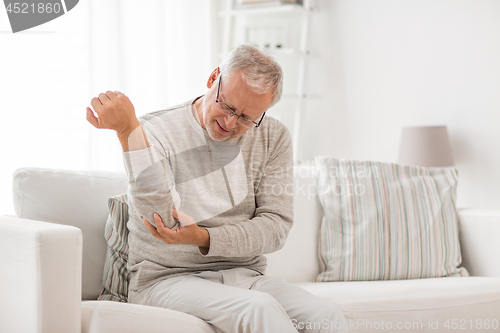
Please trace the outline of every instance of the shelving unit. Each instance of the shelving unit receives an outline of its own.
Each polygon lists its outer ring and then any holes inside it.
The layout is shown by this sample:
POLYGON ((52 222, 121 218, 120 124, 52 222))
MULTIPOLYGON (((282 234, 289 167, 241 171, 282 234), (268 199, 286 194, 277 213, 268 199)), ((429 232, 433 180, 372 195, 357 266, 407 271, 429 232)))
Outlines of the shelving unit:
POLYGON ((229 11, 231 15, 244 15, 267 14, 288 12, 295 12, 299 11, 300 12, 304 10, 303 5, 297 4, 286 4, 284 5, 272 5, 274 6, 264 5, 260 6, 256 5, 240 5, 236 7, 232 7, 229 11))
POLYGON ((306 93, 306 87, 305 76, 310 55, 309 44, 309 35, 311 20, 311 13, 314 9, 314 0, 303 0, 303 4, 265 5, 261 6, 253 5, 238 5, 235 0, 226 0, 225 7, 218 15, 223 18, 223 34, 221 60, 229 53, 231 49, 243 42, 252 42, 249 37, 248 28, 259 29, 259 23, 249 23, 253 20, 266 22, 272 19, 272 23, 260 23, 260 27, 264 29, 278 25, 277 31, 286 30, 290 36, 286 39, 286 32, 280 37, 287 40, 281 40, 278 47, 270 46, 267 50, 273 57, 286 57, 296 62, 296 75, 291 80, 295 79, 295 82, 287 81, 287 75, 285 75, 284 90, 282 100, 292 100, 294 105, 294 113, 291 131, 292 132, 295 163, 300 164, 302 157, 301 134, 302 136, 301 126, 305 111, 306 101, 309 97, 306 93), (291 38, 300 33, 300 41, 291 38), (281 20, 283 29, 279 25, 281 20), (296 86, 292 89, 288 87, 296 86))

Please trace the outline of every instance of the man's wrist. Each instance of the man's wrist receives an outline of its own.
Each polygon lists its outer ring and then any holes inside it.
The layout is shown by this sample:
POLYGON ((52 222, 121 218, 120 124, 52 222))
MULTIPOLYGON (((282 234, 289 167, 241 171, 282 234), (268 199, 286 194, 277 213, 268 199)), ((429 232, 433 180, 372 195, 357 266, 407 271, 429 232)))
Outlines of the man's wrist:
POLYGON ((149 147, 149 143, 146 138, 143 132, 140 122, 136 119, 137 120, 132 123, 126 128, 121 130, 122 131, 117 131, 117 135, 120 142, 124 151, 137 150, 143 149, 149 147))
POLYGON ((210 236, 208 230, 204 228, 199 228, 200 230, 200 236, 199 241, 197 245, 201 248, 207 248, 207 250, 210 246, 210 236))
POLYGON ((122 129, 116 131, 118 136, 120 137, 123 136, 127 136, 136 128, 141 125, 138 119, 136 118, 127 126, 122 129))

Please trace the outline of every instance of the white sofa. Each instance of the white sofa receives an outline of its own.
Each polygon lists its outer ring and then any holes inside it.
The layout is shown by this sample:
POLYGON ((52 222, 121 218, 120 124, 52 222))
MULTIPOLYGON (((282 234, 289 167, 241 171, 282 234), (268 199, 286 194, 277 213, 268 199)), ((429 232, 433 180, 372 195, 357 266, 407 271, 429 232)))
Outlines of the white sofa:
MULTIPOLYGON (((83 172, 33 168, 20 168, 14 174, 14 204, 17 216, 0 216, 0 332, 11 333, 60 333, 89 332, 94 333, 159 332, 214 332, 211 326, 193 316, 166 309, 107 301, 95 301, 100 291, 106 247, 104 228, 107 217, 107 197, 127 192, 126 174, 99 171, 83 172)), ((351 332, 435 332, 460 330, 467 332, 500 332, 500 211, 460 210, 460 235, 463 263, 472 277, 438 278, 406 280, 315 283, 314 279, 319 271, 317 240, 323 211, 316 195, 316 184, 310 167, 296 167, 295 172, 295 223, 284 248, 268 256, 268 274, 280 276, 322 297, 326 297, 342 305, 351 332)))

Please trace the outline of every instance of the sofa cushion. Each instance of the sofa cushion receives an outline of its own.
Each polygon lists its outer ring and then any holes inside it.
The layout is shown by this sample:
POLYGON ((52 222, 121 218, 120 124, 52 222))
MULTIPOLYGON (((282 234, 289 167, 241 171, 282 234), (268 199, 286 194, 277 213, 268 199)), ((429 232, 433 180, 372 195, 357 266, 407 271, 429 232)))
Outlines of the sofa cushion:
POLYGON ((86 301, 82 303, 82 333, 135 333, 139 332, 158 333, 177 333, 181 332, 200 333, 216 333, 217 331, 212 326, 201 319, 185 313, 163 308, 127 303, 104 301, 86 301))
POLYGON ((106 242, 104 238, 104 229, 108 214, 107 198, 126 192, 128 185, 126 174, 122 172, 92 171, 77 171, 27 167, 16 169, 13 175, 13 188, 14 206, 17 217, 68 225, 74 226, 80 229, 83 235, 82 299, 97 299, 102 287, 102 275, 106 251, 106 242))
POLYGON ((330 298, 342 307, 346 318, 352 332, 362 333, 367 332, 440 332, 457 330, 468 332, 499 331, 500 327, 498 315, 500 311, 500 279, 488 277, 446 277, 438 278, 378 281, 324 282, 297 283, 301 287, 318 296, 330 298), (458 328, 452 329, 454 323, 459 324, 458 328), (484 328, 488 321, 490 329, 484 328), (449 323, 449 328, 444 326, 449 323), (480 330, 479 325, 484 326, 480 330))
POLYGON ((266 271, 266 275, 282 277, 290 283, 301 282, 312 282, 320 272, 320 265, 318 257, 318 241, 320 224, 323 216, 322 208, 317 195, 317 183, 315 175, 316 170, 314 164, 308 165, 295 166, 293 170, 294 174, 294 224, 290 231, 285 244, 283 248, 275 252, 266 255, 268 265, 266 271))
POLYGON ((127 225, 129 218, 127 199, 128 195, 126 193, 109 198, 108 203, 109 214, 105 229, 105 236, 107 243, 107 249, 102 281, 103 288, 97 300, 106 300, 123 302, 127 302, 128 295, 129 275, 127 267, 129 246, 128 245, 128 236, 129 232, 127 225))
POLYGON ((348 281, 406 279, 452 276, 469 276, 465 268, 459 268, 461 261, 458 227, 458 215, 455 205, 458 173, 454 168, 429 168, 368 161, 351 161, 320 156, 316 158, 318 170, 319 197, 325 212, 320 235, 321 272, 315 281, 348 281))

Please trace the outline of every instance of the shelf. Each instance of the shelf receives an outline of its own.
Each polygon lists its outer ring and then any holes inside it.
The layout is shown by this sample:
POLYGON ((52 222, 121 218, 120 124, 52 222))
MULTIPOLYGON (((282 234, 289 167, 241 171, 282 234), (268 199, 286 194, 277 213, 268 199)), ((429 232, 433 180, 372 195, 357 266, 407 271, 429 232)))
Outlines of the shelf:
POLYGON ((310 95, 304 94, 302 95, 290 93, 287 93, 282 95, 282 98, 291 99, 301 99, 301 98, 305 100, 306 99, 318 99, 322 97, 319 95, 310 95))
POLYGON ((292 55, 301 56, 305 55, 305 53, 301 51, 296 50, 291 48, 287 48, 281 49, 276 48, 271 50, 270 49, 264 50, 267 52, 272 55, 292 55))
MULTIPOLYGON (((290 56, 296 56, 301 57, 307 55, 312 55, 309 53, 303 52, 301 51, 289 48, 279 49, 269 49, 263 48, 263 51, 268 54, 272 56, 277 56, 281 55, 290 56)), ((225 54, 220 53, 219 56, 222 60, 224 58, 225 54)))
POLYGON ((306 107, 309 102, 315 102, 322 99, 322 95, 306 95, 305 77, 307 72, 307 65, 311 56, 319 56, 311 54, 309 44, 311 17, 315 11, 314 0, 303 0, 301 4, 284 4, 277 1, 273 4, 235 4, 236 0, 226 0, 224 7, 214 13, 222 18, 223 24, 223 33, 221 58, 230 52, 234 45, 247 42, 258 44, 261 50, 290 66, 290 70, 297 68, 294 82, 288 81, 290 85, 286 93, 282 95, 282 100, 286 100, 287 107, 293 107, 294 111, 292 120, 292 114, 287 115, 287 123, 293 133, 293 148, 295 161, 301 160, 303 147, 299 144, 302 140, 303 136, 301 128, 306 107), (293 39, 296 43, 292 43, 290 38, 300 36, 300 40, 293 39), (278 44, 282 48, 274 48, 278 44), (293 84, 297 87, 292 89, 293 84))
POLYGON ((219 12, 219 16, 232 15, 230 16, 251 15, 265 14, 280 13, 302 13, 306 11, 303 6, 299 4, 287 4, 285 5, 242 5, 229 11, 223 11, 219 12))

